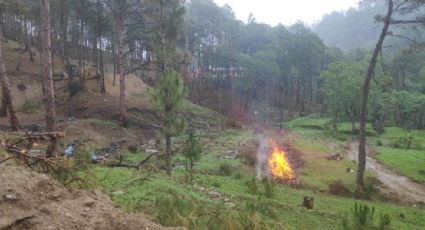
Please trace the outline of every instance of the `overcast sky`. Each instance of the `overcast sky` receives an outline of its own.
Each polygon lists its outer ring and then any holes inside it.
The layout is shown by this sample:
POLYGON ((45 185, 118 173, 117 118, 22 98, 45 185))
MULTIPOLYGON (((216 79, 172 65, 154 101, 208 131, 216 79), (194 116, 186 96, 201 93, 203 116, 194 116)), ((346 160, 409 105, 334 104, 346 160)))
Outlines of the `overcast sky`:
POLYGON ((220 6, 227 4, 231 6, 237 18, 246 22, 251 11, 258 22, 266 23, 271 25, 275 25, 279 23, 286 25, 290 25, 294 23, 298 20, 311 24, 320 20, 322 16, 335 10, 339 11, 348 9, 351 7, 356 7, 359 0, 213 0, 220 6))

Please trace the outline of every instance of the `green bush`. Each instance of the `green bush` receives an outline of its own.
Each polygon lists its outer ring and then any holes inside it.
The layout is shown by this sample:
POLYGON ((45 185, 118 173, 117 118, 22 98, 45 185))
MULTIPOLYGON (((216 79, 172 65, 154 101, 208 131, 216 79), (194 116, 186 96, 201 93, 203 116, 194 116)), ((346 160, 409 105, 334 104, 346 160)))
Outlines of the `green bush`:
POLYGON ((248 192, 252 195, 257 195, 259 192, 258 186, 255 178, 252 178, 252 179, 246 182, 246 184, 248 188, 248 192))
POLYGON ((391 142, 390 145, 392 147, 402 149, 408 149, 417 150, 421 150, 421 146, 420 141, 413 137, 408 134, 408 135, 401 137, 399 137, 391 142))
POLYGON ((268 198, 273 198, 275 193, 276 188, 276 184, 271 180, 265 179, 264 181, 263 179, 264 191, 264 196, 268 198))
POLYGON ((21 106, 20 111, 24 113, 34 113, 38 111, 41 107, 41 104, 38 102, 34 102, 34 101, 30 99, 26 99, 23 105, 21 106))
POLYGON ((222 163, 219 167, 219 175, 226 176, 228 177, 232 175, 233 171, 233 169, 231 165, 227 162, 222 163))
POLYGON ((350 219, 348 215, 343 218, 343 229, 350 230, 387 230, 391 229, 390 226, 391 223, 390 216, 386 214, 384 215, 380 215, 378 226, 374 223, 375 213, 375 209, 372 205, 372 208, 365 204, 359 204, 356 202, 351 210, 351 215, 350 219))
POLYGON ((135 145, 131 145, 127 147, 127 148, 129 152, 134 154, 137 153, 138 149, 139 148, 135 145))

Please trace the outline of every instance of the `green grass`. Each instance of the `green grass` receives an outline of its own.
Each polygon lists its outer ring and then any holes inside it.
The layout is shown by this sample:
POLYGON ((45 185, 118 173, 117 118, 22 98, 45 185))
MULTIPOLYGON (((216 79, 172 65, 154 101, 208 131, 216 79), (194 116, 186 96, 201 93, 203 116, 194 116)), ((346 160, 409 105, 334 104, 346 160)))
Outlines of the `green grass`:
MULTIPOLYGON (((355 200, 322 194, 314 193, 310 191, 293 189, 285 186, 277 185, 274 197, 269 199, 263 197, 259 201, 257 196, 249 194, 246 182, 251 178, 249 174, 241 177, 226 177, 217 175, 195 174, 197 184, 212 191, 217 191, 237 206, 233 208, 226 208, 221 200, 213 200, 194 186, 185 181, 185 173, 181 170, 175 170, 172 179, 167 178, 162 172, 151 176, 149 180, 136 182, 129 185, 128 182, 146 175, 142 172, 124 169, 115 169, 100 167, 96 167, 91 170, 91 175, 95 175, 99 183, 118 205, 128 211, 142 211, 157 218, 161 223, 160 214, 165 208, 158 206, 158 202, 169 193, 176 193, 195 204, 212 210, 218 207, 222 213, 235 212, 247 209, 247 205, 259 202, 264 209, 255 211, 255 217, 259 218, 269 226, 279 223, 287 229, 340 229, 343 216, 353 207, 355 200), (301 205, 303 195, 315 196, 315 209, 306 211, 301 205)), ((381 214, 385 213, 391 215, 392 225, 395 229, 421 229, 425 228, 424 210, 411 208, 376 202, 363 202, 375 207, 377 212, 381 214), (404 214, 405 218, 400 218, 400 214, 404 214)), ((193 217, 201 213, 194 212, 189 215, 193 217)), ((260 192, 264 189, 259 181, 260 192)), ((201 220, 206 216, 198 216, 201 220)))
MULTIPOLYGON (((346 167, 355 167, 351 161, 343 161, 337 162, 324 160, 322 156, 336 151, 323 142, 319 142, 313 138, 301 139, 294 141, 294 146, 310 153, 305 158, 307 164, 298 172, 301 178, 308 186, 303 189, 296 189, 277 184, 273 198, 264 197, 264 185, 257 180, 259 191, 257 195, 250 194, 247 184, 255 175, 255 169, 247 166, 239 160, 220 161, 217 157, 241 142, 253 137, 253 133, 235 130, 229 130, 214 134, 209 141, 204 141, 204 146, 208 146, 202 158, 195 166, 195 180, 194 185, 187 182, 185 170, 181 168, 175 168, 171 180, 161 171, 152 174, 145 170, 138 171, 119 168, 109 168, 98 166, 93 167, 87 175, 94 176, 97 184, 109 194, 117 205, 130 212, 137 212, 141 211, 152 216, 159 222, 168 226, 184 225, 196 229, 242 229, 240 223, 253 222, 267 229, 341 229, 343 215, 348 214, 356 201, 352 199, 329 195, 326 191, 328 183, 337 180, 343 180, 345 185, 351 189, 354 182, 354 175, 346 173, 346 167), (224 203, 224 198, 218 199, 212 199, 207 192, 200 191, 200 187, 212 191, 216 191, 232 203, 235 207, 227 207, 224 203), (307 210, 301 206, 304 195, 313 196, 315 200, 315 209, 307 210), (220 165, 227 163, 233 168, 230 176, 223 176, 220 172, 220 165), (146 176, 150 179, 129 182, 146 176)), ((378 214, 390 214, 393 229, 425 229, 425 210, 377 202, 365 202, 363 202, 375 207, 378 214), (400 219, 401 214, 406 217, 400 219)), ((142 152, 134 154, 128 154, 126 160, 136 163, 146 155, 142 152)), ((174 160, 181 160, 181 156, 176 156, 174 160)))
POLYGON ((408 150, 400 149, 385 147, 377 147, 377 157, 379 161, 388 166, 417 181, 425 183, 425 150, 408 150))

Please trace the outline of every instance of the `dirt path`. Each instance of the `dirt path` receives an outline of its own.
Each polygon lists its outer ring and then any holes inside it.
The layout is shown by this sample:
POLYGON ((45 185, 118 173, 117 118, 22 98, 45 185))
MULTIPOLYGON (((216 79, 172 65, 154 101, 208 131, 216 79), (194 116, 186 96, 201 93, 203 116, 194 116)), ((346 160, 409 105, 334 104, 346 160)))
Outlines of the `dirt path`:
MULTIPOLYGON (((366 169, 374 172, 379 180, 385 185, 384 192, 394 195, 403 203, 418 203, 420 202, 425 203, 425 185, 415 182, 409 178, 396 173, 386 167, 373 158, 367 155, 366 162, 366 169)), ((350 159, 357 161, 358 159, 358 142, 356 141, 350 142, 348 154, 350 159)))

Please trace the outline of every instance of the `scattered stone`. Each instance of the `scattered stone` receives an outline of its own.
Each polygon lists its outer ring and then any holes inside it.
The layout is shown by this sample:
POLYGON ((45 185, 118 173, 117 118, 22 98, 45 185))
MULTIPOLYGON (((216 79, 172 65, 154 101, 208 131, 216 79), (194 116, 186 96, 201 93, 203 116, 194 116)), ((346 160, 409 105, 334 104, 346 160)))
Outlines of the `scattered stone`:
POLYGON ((83 202, 84 206, 89 207, 93 207, 95 203, 95 200, 91 198, 88 198, 83 202))
POLYGON ((343 156, 339 153, 336 154, 327 156, 326 159, 329 160, 333 160, 338 161, 343 160, 343 156))
POLYGON ((157 154, 159 151, 155 149, 146 149, 145 152, 149 154, 157 154))
POLYGON ((237 206, 235 204, 231 202, 228 202, 224 204, 229 208, 233 208, 237 206))
POLYGON ((8 201, 9 201, 13 202, 18 200, 16 196, 17 195, 11 194, 7 194, 3 197, 8 201))
POLYGON ((220 193, 219 193, 216 191, 209 191, 208 194, 211 198, 216 199, 220 198, 221 197, 220 193))
POLYGON ((112 192, 112 195, 116 196, 120 196, 125 194, 125 192, 121 190, 117 190, 117 191, 112 192))
POLYGON ((230 150, 228 151, 224 154, 219 157, 219 159, 224 160, 234 160, 238 158, 239 156, 239 151, 237 150, 230 150))

